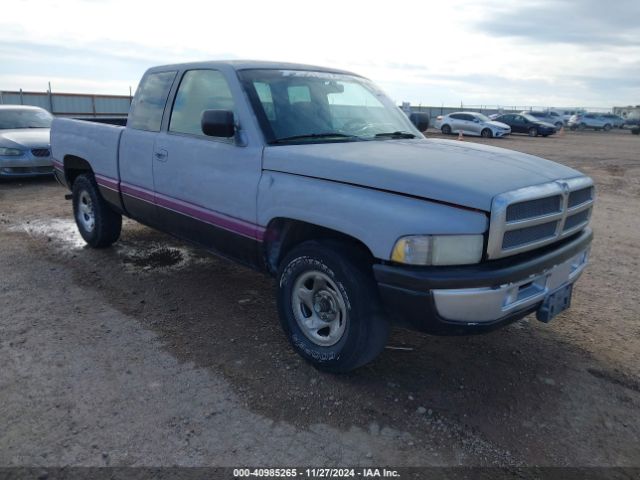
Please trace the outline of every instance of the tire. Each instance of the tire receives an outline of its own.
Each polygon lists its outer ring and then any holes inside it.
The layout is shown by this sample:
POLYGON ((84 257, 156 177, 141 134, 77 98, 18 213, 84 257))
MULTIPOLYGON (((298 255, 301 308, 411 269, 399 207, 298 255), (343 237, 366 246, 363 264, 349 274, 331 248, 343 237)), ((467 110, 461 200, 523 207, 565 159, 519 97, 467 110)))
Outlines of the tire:
POLYGON ((611 130, 612 126, 609 124, 605 124, 603 128, 604 128, 605 131, 607 131, 611 130))
POLYGON ((584 131, 586 128, 586 124, 582 123, 580 123, 577 128, 579 129, 577 130, 584 131))
POLYGON ((442 135, 443 134, 448 135, 452 133, 451 127, 448 125, 443 125, 441 128, 442 135))
POLYGON ((345 373, 364 365, 378 356, 386 344, 389 333, 389 323, 381 307, 377 289, 370 267, 363 254, 345 242, 327 240, 323 241, 307 241, 294 248, 282 261, 278 274, 277 306, 282 326, 294 350, 317 369, 337 373, 345 373))
POLYGON ((75 179, 72 190, 73 210, 76 224, 81 235, 88 245, 94 248, 105 248, 114 243, 120 237, 122 222, 122 216, 111 208, 103 198, 92 174, 82 174, 75 179))
POLYGON ((537 128, 533 127, 531 127, 528 131, 528 135, 531 137, 535 137, 538 135, 538 131, 537 128))
POLYGON ((556 129, 559 130, 563 127, 564 127, 564 123, 562 122, 556 122, 555 125, 556 129))
POLYGON ((542 136, 545 138, 549 136, 548 134, 543 134, 542 136))
POLYGON ((481 136, 484 138, 492 138, 493 136, 493 132, 488 128, 486 128, 481 131, 481 136))

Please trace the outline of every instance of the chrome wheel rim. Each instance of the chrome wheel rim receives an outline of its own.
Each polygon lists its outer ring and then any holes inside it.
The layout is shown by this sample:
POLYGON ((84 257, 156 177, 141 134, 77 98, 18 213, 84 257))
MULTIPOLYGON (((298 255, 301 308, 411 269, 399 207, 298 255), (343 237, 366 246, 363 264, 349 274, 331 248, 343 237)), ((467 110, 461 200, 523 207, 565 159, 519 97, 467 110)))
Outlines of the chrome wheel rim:
POLYGON ((341 293, 334 282, 325 273, 318 271, 310 271, 304 273, 297 278, 292 291, 291 298, 293 313, 299 328, 306 337, 318 346, 334 346, 342 337, 345 331, 347 322, 347 314, 346 303, 341 293))
POLYGON ((78 221, 83 227, 87 232, 92 232, 95 227, 95 214, 92 199, 87 191, 82 191, 79 196, 76 216, 78 221))

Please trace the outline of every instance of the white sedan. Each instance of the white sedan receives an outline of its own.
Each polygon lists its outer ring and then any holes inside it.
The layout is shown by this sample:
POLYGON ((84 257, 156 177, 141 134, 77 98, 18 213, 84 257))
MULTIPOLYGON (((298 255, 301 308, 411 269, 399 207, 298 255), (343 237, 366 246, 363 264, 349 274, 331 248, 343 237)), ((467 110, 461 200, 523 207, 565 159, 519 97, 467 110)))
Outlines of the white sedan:
POLYGON ((465 135, 470 135, 481 136, 486 138, 497 137, 503 137, 511 133, 511 128, 506 124, 492 120, 483 114, 474 112, 457 112, 446 115, 437 117, 434 126, 444 134, 456 134, 461 132, 465 135))

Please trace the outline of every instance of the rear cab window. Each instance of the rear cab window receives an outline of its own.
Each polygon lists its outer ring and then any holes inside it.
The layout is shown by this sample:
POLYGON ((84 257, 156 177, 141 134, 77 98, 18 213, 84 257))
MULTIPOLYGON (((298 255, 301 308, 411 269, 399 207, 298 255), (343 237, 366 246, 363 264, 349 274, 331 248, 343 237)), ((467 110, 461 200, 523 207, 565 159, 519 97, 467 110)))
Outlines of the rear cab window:
POLYGON ((177 71, 166 71, 164 72, 156 72, 147 74, 142 80, 135 96, 128 119, 127 126, 129 128, 154 132, 159 132, 161 126, 163 114, 170 90, 176 75, 177 71))

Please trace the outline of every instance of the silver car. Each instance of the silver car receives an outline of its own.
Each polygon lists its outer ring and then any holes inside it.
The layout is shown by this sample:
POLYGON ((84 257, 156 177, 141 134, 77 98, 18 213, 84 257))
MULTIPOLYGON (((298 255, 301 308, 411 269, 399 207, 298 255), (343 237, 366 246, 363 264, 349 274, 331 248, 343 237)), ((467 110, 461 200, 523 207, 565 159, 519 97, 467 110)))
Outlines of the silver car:
POLYGON ((37 107, 17 105, 1 105, 0 110, 0 177, 14 177, 48 175, 53 175, 53 167, 50 150, 50 128, 53 116, 45 110, 37 107))
POLYGON ((487 138, 508 136, 511 132, 511 128, 506 124, 492 120, 483 114, 475 112, 457 112, 442 116, 437 117, 434 127, 440 129, 443 134, 453 134, 461 132, 466 135, 472 135, 481 136, 487 138))
POLYGON ((568 125, 571 130, 582 130, 586 129, 603 130, 607 131, 614 127, 610 119, 608 119, 597 113, 585 113, 573 115, 569 120, 568 125))

